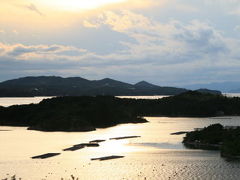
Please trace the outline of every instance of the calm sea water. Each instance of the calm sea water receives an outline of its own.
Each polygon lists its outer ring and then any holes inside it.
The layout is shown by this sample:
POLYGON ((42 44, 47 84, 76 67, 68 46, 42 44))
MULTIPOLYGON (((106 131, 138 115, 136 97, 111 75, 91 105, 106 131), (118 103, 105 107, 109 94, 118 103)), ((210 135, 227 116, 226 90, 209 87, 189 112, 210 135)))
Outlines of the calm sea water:
POLYGON ((137 99, 160 99, 165 97, 169 97, 167 96, 118 96, 116 97, 123 98, 137 99))
MULTIPOLYGON (((116 97, 123 98, 138 99, 160 99, 165 97, 169 97, 167 95, 163 96, 159 96, 155 95, 157 96, 118 96, 116 97)), ((223 93, 224 96, 231 97, 240 97, 240 93, 223 93)))
POLYGON ((225 93, 224 95, 228 96, 229 97, 240 97, 240 93, 225 93))
MULTIPOLYGON (((15 174, 25 180, 39 180, 43 179, 56 180, 63 178, 66 179, 71 179, 71 174, 84 180, 117 180, 124 179, 135 180, 153 179, 151 180, 168 179, 180 179, 184 180, 193 179, 209 179, 223 180, 234 179, 238 180, 240 176, 240 162, 230 162, 220 157, 219 151, 194 150, 184 148, 181 142, 184 135, 170 135, 170 133, 180 131, 189 131, 197 127, 204 127, 216 123, 221 123, 225 125, 240 125, 240 117, 210 118, 178 118, 156 117, 145 117, 150 123, 140 124, 126 124, 90 132, 81 132, 77 133, 28 131, 23 127, 0 127, 0 179, 8 178, 15 174), (100 143, 100 147, 85 148, 72 152, 66 152, 61 150, 73 145, 90 141, 97 139, 104 139, 107 141, 100 143), (32 160, 30 157, 50 152, 61 153, 61 155, 43 160, 32 160), (92 158, 110 155, 121 155, 126 157, 120 159, 105 161, 91 161, 92 158), (109 138, 121 136, 133 136, 131 135, 141 136, 141 138, 120 140, 109 140, 109 138)), ((18 99, 14 104, 20 104, 24 101, 18 99)))
POLYGON ((8 107, 9 106, 13 105, 28 104, 34 103, 35 104, 40 102, 44 99, 53 98, 51 97, 34 97, 24 98, 14 97, 12 98, 0 98, 0 106, 8 107))

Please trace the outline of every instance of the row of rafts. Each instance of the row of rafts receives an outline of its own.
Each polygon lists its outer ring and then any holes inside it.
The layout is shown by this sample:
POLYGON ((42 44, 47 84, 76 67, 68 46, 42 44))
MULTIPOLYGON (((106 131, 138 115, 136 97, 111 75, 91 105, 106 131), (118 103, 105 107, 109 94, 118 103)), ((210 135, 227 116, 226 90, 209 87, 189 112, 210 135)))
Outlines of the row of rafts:
MULTIPOLYGON (((74 145, 71 147, 62 150, 65 151, 74 151, 85 148, 86 147, 97 147, 101 146, 98 144, 107 140, 94 140, 87 143, 83 143, 74 145)), ((30 157, 33 159, 45 159, 60 155, 62 153, 46 153, 41 155, 30 157)), ((115 159, 122 158, 125 156, 112 155, 110 156, 106 156, 97 158, 93 158, 90 160, 99 160, 101 161, 115 159)), ((138 138, 142 136, 125 136, 123 137, 118 137, 108 139, 110 140, 121 140, 123 139, 138 138)))

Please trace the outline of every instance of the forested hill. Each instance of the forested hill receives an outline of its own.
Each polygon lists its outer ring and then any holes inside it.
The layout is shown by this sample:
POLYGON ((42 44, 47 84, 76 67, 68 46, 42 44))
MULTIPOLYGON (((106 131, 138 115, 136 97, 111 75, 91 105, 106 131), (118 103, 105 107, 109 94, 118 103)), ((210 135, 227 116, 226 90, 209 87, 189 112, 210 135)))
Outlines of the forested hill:
POLYGON ((230 98, 220 95, 207 94, 193 91, 190 91, 179 95, 152 100, 136 99, 124 99, 108 96, 101 96, 91 97, 87 96, 75 97, 59 97, 43 100, 40 104, 23 105, 19 105, 8 107, 0 107, 0 125, 21 126, 27 126, 31 129, 47 131, 82 131, 93 130, 99 127, 107 127, 123 123, 136 123, 147 122, 141 117, 148 116, 163 116, 186 117, 204 117, 224 115, 240 115, 240 98, 236 97, 230 98))
POLYGON ((240 128, 239 126, 235 126, 225 127, 220 124, 214 124, 197 131, 188 132, 184 138, 183 143, 184 143, 186 147, 192 148, 205 149, 219 149, 221 152, 221 156, 228 158, 235 158, 240 159, 240 128))
POLYGON ((174 95, 182 93, 188 91, 182 88, 168 87, 163 87, 151 84, 147 82, 143 81, 133 85, 133 84, 126 83, 107 78, 100 80, 90 80, 84 79, 80 77, 75 77, 65 78, 53 76, 42 76, 38 77, 27 77, 5 81, 0 84, 0 97, 22 97, 45 96, 81 96, 85 95, 90 96, 101 95, 122 96, 133 95, 131 96, 144 95, 174 95))

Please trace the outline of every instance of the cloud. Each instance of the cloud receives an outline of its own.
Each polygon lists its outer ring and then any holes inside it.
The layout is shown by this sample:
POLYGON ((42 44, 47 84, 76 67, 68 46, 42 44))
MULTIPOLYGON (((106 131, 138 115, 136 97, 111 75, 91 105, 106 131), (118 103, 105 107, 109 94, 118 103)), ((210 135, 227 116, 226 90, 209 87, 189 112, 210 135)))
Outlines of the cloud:
POLYGON ((15 44, 11 45, 0 43, 0 50, 1 48, 0 54, 1 56, 15 58, 13 59, 20 60, 18 59, 25 60, 44 59, 44 58, 49 59, 59 59, 67 57, 69 57, 69 59, 75 59, 72 57, 77 57, 85 54, 87 51, 83 49, 77 48, 71 46, 55 45, 36 45, 28 46, 21 44, 15 44))
POLYGON ((36 13, 41 16, 44 16, 44 14, 39 10, 35 4, 32 3, 28 5, 15 5, 18 7, 23 8, 36 13))
POLYGON ((45 15, 33 4, 28 5, 24 6, 31 11, 32 11, 40 15, 41 16, 45 15))
POLYGON ((119 7, 121 7, 121 8, 126 10, 139 9, 144 9, 152 7, 157 7, 165 5, 165 4, 169 2, 166 0, 157 0, 159 1, 153 0, 125 0, 127 1, 115 4, 110 5, 105 7, 104 9, 107 10, 119 10, 119 7))
POLYGON ((100 24, 96 23, 91 23, 90 21, 84 20, 83 22, 83 26, 89 28, 96 28, 100 27, 100 24))
POLYGON ((236 8, 238 9, 235 8, 234 10, 230 11, 229 14, 234 15, 240 15, 240 8, 236 8))
POLYGON ((118 58, 139 59, 149 58, 149 60, 154 59, 155 63, 157 61, 162 61, 159 63, 170 63, 178 61, 193 61, 198 58, 212 55, 217 56, 228 52, 229 50, 225 40, 220 31, 218 31, 209 24, 198 21, 193 21, 188 24, 186 24, 173 20, 165 24, 146 18, 145 16, 128 11, 122 11, 121 13, 107 12, 102 15, 98 20, 90 23, 98 27, 107 25, 114 31, 126 34, 131 38, 135 40, 135 42, 121 42, 121 44, 128 48, 128 50, 118 55, 118 58), (155 60, 160 58, 162 60, 155 60))
POLYGON ((234 4, 232 5, 240 4, 239 0, 204 0, 202 1, 206 4, 216 4, 227 5, 231 5, 234 4))
POLYGON ((177 4, 177 6, 176 4, 174 8, 177 10, 185 12, 194 13, 199 12, 199 9, 196 7, 190 5, 184 4, 177 4))
POLYGON ((18 35, 20 33, 16 30, 12 30, 12 33, 16 35, 18 35))
POLYGON ((237 25, 234 29, 235 31, 240 32, 240 25, 237 25))
MULTIPOLYGON (((239 77, 240 59, 239 53, 240 41, 237 39, 227 37, 224 33, 217 29, 209 22, 208 23, 198 20, 192 20, 184 23, 173 19, 166 22, 157 21, 140 14, 125 10, 123 11, 108 11, 94 17, 88 19, 82 24, 88 28, 99 29, 103 27, 109 30, 123 34, 132 41, 124 40, 120 42, 124 49, 116 50, 106 54, 102 54, 76 47, 59 45, 55 44, 49 45, 0 44, 0 59, 2 68, 1 71, 7 73, 5 69, 14 74, 31 74, 50 73, 58 75, 71 76, 81 76, 83 73, 87 78, 94 79, 105 77, 110 77, 127 81, 136 81, 144 79, 159 84, 171 84, 180 85, 184 83, 202 82, 215 81, 220 79, 224 81, 228 78, 239 77)), ((97 44, 104 46, 104 41, 97 44)))

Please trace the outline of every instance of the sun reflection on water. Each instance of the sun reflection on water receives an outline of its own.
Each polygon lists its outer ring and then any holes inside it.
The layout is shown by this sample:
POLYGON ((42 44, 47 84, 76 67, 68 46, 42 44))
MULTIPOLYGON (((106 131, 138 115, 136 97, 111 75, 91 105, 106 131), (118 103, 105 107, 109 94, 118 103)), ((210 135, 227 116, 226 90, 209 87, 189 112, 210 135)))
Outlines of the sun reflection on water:
POLYGON ((101 150, 106 153, 113 154, 125 153, 137 151, 137 148, 133 146, 130 146, 129 144, 129 140, 112 140, 107 142, 103 144, 102 145, 101 150))
POLYGON ((159 117, 155 118, 147 118, 151 123, 139 124, 128 124, 120 125, 110 128, 100 129, 90 132, 75 132, 71 133, 57 132, 53 132, 49 133, 36 131, 27 131, 26 128, 12 127, 0 127, 0 176, 8 174, 12 175, 16 174, 24 180, 41 179, 47 176, 45 179, 57 180, 62 178, 66 179, 70 179, 72 174, 76 177, 86 180, 96 180, 109 179, 113 180, 126 179, 156 179, 193 179, 208 179, 212 177, 216 180, 223 179, 238 179, 240 172, 236 170, 240 168, 239 164, 231 164, 221 159, 218 153, 214 152, 195 150, 187 150, 181 147, 182 135, 173 136, 169 133, 180 131, 189 131, 196 127, 203 127, 211 123, 221 122, 232 125, 239 124, 239 117, 234 117, 229 120, 201 118, 172 118, 159 117), (99 143, 100 147, 88 147, 75 151, 61 151, 64 149, 80 143, 85 143, 99 139, 106 140, 99 143), (31 156, 50 152, 55 153, 62 153, 58 156, 43 160, 31 160, 31 156), (96 158, 113 155, 120 156, 124 156, 124 158, 116 159, 105 161, 91 161, 92 158, 96 158), (122 137, 125 136, 142 136, 138 138, 116 140, 111 140, 109 138, 122 137))

